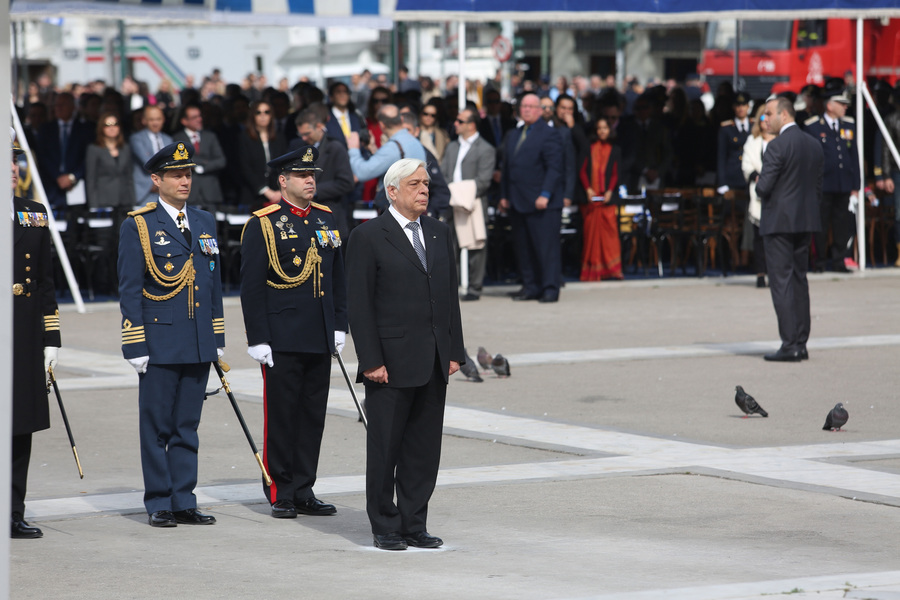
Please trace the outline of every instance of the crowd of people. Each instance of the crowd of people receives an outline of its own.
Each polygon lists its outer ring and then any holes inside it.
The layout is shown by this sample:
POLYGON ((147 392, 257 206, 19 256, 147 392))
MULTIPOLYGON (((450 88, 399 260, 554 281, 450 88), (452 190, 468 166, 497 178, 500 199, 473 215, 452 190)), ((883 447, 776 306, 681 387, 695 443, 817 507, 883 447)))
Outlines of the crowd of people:
MULTIPOLYGON (((174 140, 192 144, 196 165, 191 204, 216 212, 246 214, 279 200, 276 175, 266 162, 304 143, 318 147, 327 165, 316 199, 332 209, 345 236, 357 223, 353 210, 365 205, 384 210, 387 201, 377 180, 396 159, 407 157, 424 159, 433 171, 430 213, 446 221, 463 221, 476 231, 457 232, 470 254, 469 288, 464 300, 478 299, 484 280, 523 280, 518 296, 553 301, 565 274, 585 280, 620 279, 624 276, 620 233, 633 227, 620 209, 624 197, 671 189, 714 188, 738 237, 733 253, 723 253, 732 270, 745 269, 758 275, 758 285, 765 286, 765 266, 754 181, 766 136, 760 117, 765 98, 754 99, 724 83, 712 91, 694 76, 681 83, 673 81, 640 83, 631 76, 620 90, 611 75, 533 80, 512 76, 512 98, 502 98, 500 78, 466 84, 467 109, 458 111, 458 81, 452 74, 441 83, 424 76, 414 79, 402 68, 397 86, 367 72, 320 88, 307 81, 269 86, 265 76, 248 75, 241 83, 227 83, 217 69, 195 86, 192 76, 179 91, 164 80, 153 94, 145 83, 127 77, 118 90, 101 81, 55 88, 45 76, 30 85, 20 108, 27 138, 34 151, 51 206, 58 214, 88 209, 110 213, 116 230, 128 211, 156 198, 157 191, 142 166, 151 155, 174 140), (470 180, 477 181, 478 219, 458 184, 470 180), (560 237, 558 220, 574 226, 576 234, 560 237)), ((825 230, 813 240, 812 268, 842 270, 854 269, 854 215, 858 180, 855 123, 845 115, 852 99, 844 79, 785 94, 795 105, 798 125, 824 141, 833 130, 836 139, 822 147, 846 150, 826 159, 826 179, 821 208, 825 230)), ((897 168, 875 125, 866 122, 866 169, 885 214, 900 191, 897 168)), ((880 110, 896 138, 900 92, 880 83, 874 86, 880 110)), ((627 261, 646 260, 629 247, 627 261)), ((900 220, 894 233, 900 254, 900 220)), ((679 257, 670 249, 673 269, 679 257)))

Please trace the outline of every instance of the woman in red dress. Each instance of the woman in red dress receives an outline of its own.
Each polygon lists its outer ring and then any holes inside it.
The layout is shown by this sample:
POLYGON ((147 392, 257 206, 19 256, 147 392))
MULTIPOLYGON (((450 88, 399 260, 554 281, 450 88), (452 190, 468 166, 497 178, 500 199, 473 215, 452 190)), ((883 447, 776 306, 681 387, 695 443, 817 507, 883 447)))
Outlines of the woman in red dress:
POLYGON ((598 281, 602 279, 623 279, 621 263, 621 249, 617 224, 617 208, 614 200, 618 197, 616 189, 619 182, 618 172, 621 159, 621 150, 611 141, 612 131, 606 117, 596 119, 589 152, 580 171, 581 183, 586 192, 588 202, 580 207, 583 220, 583 241, 581 281, 598 281))

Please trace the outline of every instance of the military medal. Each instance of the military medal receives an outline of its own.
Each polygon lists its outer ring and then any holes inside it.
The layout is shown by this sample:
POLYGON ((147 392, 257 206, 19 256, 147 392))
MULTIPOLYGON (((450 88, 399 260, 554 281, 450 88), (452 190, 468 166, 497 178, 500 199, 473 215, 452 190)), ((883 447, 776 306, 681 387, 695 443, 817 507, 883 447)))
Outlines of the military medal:
POLYGON ((283 223, 286 223, 288 219, 287 215, 283 215, 280 217, 280 221, 283 223))
POLYGON ((20 211, 16 213, 19 224, 25 227, 46 227, 48 224, 48 220, 44 213, 20 211))
POLYGON ((209 267, 211 272, 213 272, 215 268, 215 260, 210 260, 209 263, 209 267))
POLYGON ((174 266, 171 262, 167 262, 164 266, 164 269, 168 272, 172 272, 170 271, 174 270, 174 266))
POLYGON ((293 262, 294 266, 299 268, 302 262, 302 260, 299 256, 295 255, 292 262, 293 262))
MULTIPOLYGON (((162 246, 170 244, 172 242, 168 241, 165 237, 160 237, 154 244, 162 246)), ((158 235, 163 235, 162 232, 158 232, 158 235)))
POLYGON ((316 235, 320 246, 325 247, 330 245, 329 241, 327 237, 327 232, 322 230, 316 230, 316 235))
POLYGON ((339 231, 333 230, 328 230, 327 234, 331 244, 335 248, 340 247, 342 243, 340 236, 339 231))
POLYGON ((219 254, 219 250, 217 244, 217 240, 208 234, 204 233, 197 239, 203 254, 210 256, 219 254))
POLYGON ((320 218, 315 222, 321 227, 322 230, 328 230, 327 224, 320 218))

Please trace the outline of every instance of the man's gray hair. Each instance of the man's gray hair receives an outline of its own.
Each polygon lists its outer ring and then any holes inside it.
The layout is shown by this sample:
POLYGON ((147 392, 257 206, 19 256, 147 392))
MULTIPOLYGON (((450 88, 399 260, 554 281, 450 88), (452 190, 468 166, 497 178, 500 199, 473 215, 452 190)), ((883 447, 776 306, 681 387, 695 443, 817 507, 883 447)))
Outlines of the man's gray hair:
POLYGON ((401 159, 393 163, 386 173, 383 179, 384 188, 392 187, 399 189, 400 181, 410 176, 420 168, 424 168, 430 182, 431 178, 424 160, 406 158, 408 159, 401 159))

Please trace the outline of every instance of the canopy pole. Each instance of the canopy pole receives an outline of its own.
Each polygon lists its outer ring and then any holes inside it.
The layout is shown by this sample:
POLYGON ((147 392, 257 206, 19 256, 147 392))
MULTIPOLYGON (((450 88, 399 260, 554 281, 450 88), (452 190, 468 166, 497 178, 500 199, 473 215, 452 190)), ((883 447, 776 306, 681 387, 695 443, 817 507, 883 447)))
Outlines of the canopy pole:
POLYGON ((733 61, 733 75, 732 82, 734 91, 737 92, 739 83, 739 64, 741 28, 741 20, 737 19, 735 22, 735 43, 733 61))
MULTIPOLYGON (((458 75, 458 108, 460 112, 466 107, 466 74, 465 70, 466 64, 466 22, 461 19, 458 24, 458 62, 459 66, 458 75)), ((468 290, 469 277, 468 268, 468 251, 465 247, 460 250, 460 270, 459 285, 462 290, 468 290)))
MULTIPOLYGON (((860 271, 864 272, 866 268, 866 257, 865 204, 866 200, 865 191, 864 137, 863 116, 863 101, 862 92, 865 82, 863 60, 863 20, 858 17, 856 25, 856 116, 858 143, 857 141, 860 178, 856 218, 857 222, 857 238, 858 262, 860 271)), ((873 107, 873 111, 877 114, 877 109, 873 107)))

